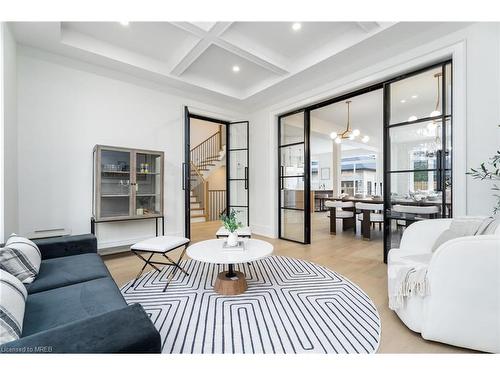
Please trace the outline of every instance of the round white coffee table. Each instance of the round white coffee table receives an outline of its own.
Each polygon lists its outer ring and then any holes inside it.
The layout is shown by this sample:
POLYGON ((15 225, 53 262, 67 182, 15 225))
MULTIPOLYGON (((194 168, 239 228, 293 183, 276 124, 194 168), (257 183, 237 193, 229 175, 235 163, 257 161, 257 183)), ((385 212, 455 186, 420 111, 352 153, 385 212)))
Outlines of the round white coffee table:
POLYGON ((244 245, 244 250, 223 248, 226 239, 213 239, 195 243, 187 248, 187 255, 191 258, 198 261, 209 263, 228 265, 228 271, 224 271, 218 274, 214 287, 214 289, 217 293, 225 295, 235 295, 243 293, 247 290, 247 285, 244 273, 238 271, 234 271, 234 264, 245 263, 264 258, 272 254, 273 250, 273 245, 265 241, 254 239, 243 239, 244 245))

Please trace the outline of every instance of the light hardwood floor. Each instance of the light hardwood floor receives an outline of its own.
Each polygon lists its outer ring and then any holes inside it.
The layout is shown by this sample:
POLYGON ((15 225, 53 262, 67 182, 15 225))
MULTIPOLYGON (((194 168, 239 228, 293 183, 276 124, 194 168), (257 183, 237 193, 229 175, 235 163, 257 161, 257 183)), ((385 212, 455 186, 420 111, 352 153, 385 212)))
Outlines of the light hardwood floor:
MULTIPOLYGON (((383 262, 382 251, 382 231, 374 230, 372 241, 363 241, 351 231, 334 236, 329 233, 328 220, 325 213, 318 213, 313 215, 313 233, 311 245, 303 245, 287 241, 258 236, 253 236, 268 241, 274 245, 274 254, 303 259, 325 266, 346 277, 361 287, 370 297, 374 302, 379 312, 382 324, 382 336, 378 353, 451 353, 468 352, 467 350, 424 340, 420 335, 409 330, 387 306, 387 289, 386 266, 383 262)), ((134 278, 141 266, 140 260, 128 253, 124 254, 104 256, 105 262, 115 280, 119 286, 134 278)), ((216 231, 220 226, 220 222, 208 222, 192 224, 192 242, 213 238, 216 231)))

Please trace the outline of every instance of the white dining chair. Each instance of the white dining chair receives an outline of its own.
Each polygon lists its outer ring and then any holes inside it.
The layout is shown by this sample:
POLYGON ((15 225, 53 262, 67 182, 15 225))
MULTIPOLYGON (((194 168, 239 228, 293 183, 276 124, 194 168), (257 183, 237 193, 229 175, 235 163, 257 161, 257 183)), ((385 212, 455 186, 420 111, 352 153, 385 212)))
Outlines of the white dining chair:
POLYGON ((332 200, 332 201, 325 201, 325 207, 329 208, 328 214, 330 218, 330 234, 336 234, 336 223, 337 219, 342 219, 342 231, 353 228, 356 232, 356 228, 354 216, 354 203, 349 201, 332 200))
POLYGON ((356 210, 362 211, 357 216, 358 220, 361 221, 361 231, 363 239, 369 240, 371 237, 371 232, 370 228, 373 224, 373 228, 378 223, 380 231, 382 228, 382 224, 384 220, 383 213, 384 205, 380 203, 371 203, 357 202, 355 205, 356 210))

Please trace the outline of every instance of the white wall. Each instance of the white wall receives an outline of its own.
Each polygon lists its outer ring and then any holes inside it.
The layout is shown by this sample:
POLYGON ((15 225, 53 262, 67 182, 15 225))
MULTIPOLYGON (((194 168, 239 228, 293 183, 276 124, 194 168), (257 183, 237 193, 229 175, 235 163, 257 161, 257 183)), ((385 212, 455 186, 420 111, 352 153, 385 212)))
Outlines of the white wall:
MULTIPOLYGON (((165 151, 165 196, 166 234, 183 234, 184 212, 181 185, 181 164, 183 160, 183 106, 202 108, 213 116, 229 120, 242 119, 241 115, 173 95, 93 73, 32 56, 21 49, 18 58, 18 101, 19 147, 18 152, 19 186, 19 210, 20 232, 25 233, 40 229, 69 228, 73 234, 89 232, 92 200, 92 147, 98 144, 165 151)), ((154 234, 154 220, 139 222, 99 224, 98 233, 100 247, 118 246, 154 234)), ((15 157, 9 156, 10 162, 15 157)))
POLYGON ((216 123, 212 122, 205 121, 197 119, 190 119, 190 148, 192 149, 200 144, 219 131, 220 125, 216 123))
POLYGON ((2 71, 3 85, 3 97, 2 101, 4 109, 2 114, 3 126, 2 132, 3 138, 1 141, 2 147, 2 157, 3 161, 2 174, 2 219, 0 235, 0 242, 11 233, 18 231, 18 187, 17 180, 18 170, 16 162, 17 156, 17 71, 16 44, 9 28, 4 22, 2 28, 3 54, 2 59, 3 67, 2 71))
POLYGON ((343 79, 273 104, 268 107, 254 111, 249 118, 251 124, 250 133, 251 139, 250 148, 259 152, 251 152, 251 165, 269 165, 269 168, 254 168, 250 171, 252 208, 250 221, 254 227, 254 231, 273 236, 277 236, 277 122, 276 115, 374 83, 390 76, 423 66, 456 52, 455 85, 456 92, 454 114, 456 128, 454 141, 456 174, 454 188, 459 214, 480 215, 490 215, 494 203, 489 184, 464 177, 468 168, 476 166, 493 155, 500 145, 499 117, 500 87, 499 77, 500 57, 500 31, 498 23, 479 23, 412 49, 401 55, 394 56, 378 62, 368 61, 365 68, 347 73, 343 79), (458 64, 458 56, 462 60, 458 64))

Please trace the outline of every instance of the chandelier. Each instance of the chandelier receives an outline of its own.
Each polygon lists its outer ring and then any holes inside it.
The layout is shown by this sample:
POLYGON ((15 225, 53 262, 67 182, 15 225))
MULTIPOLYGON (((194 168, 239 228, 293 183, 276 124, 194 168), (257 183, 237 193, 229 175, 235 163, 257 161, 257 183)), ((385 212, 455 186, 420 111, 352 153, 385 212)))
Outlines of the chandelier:
MULTIPOLYGON (((434 134, 434 140, 429 146, 429 151, 434 154, 437 151, 442 149, 442 143, 440 135, 441 131, 441 119, 434 119, 426 125, 429 132, 434 134)), ((437 80, 437 98, 435 108, 429 115, 429 117, 434 117, 441 116, 440 105, 440 78, 442 77, 442 73, 440 72, 433 75, 437 80)))
MULTIPOLYGON (((343 139, 354 140, 361 134, 359 129, 355 129, 351 130, 350 121, 350 103, 353 102, 349 100, 345 102, 347 105, 347 120, 346 129, 342 132, 339 133, 335 132, 330 133, 330 137, 335 143, 340 144, 343 139)), ((369 140, 369 136, 366 135, 361 138, 362 143, 367 143, 369 140)))

